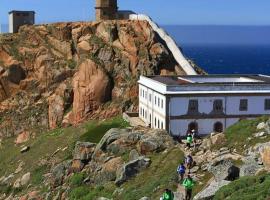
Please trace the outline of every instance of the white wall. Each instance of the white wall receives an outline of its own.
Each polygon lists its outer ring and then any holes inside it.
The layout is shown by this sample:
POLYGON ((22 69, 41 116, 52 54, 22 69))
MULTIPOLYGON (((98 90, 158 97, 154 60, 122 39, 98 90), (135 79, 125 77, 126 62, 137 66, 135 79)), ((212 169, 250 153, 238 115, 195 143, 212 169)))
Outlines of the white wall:
POLYGON ((151 127, 154 128, 165 129, 166 127, 166 100, 165 96, 158 93, 144 86, 140 85, 139 86, 139 115, 142 120, 146 123, 151 123, 151 127))
POLYGON ((209 114, 213 109, 213 104, 214 100, 218 100, 219 99, 223 101, 223 112, 228 115, 245 115, 254 114, 259 115, 270 114, 270 110, 265 110, 264 107, 264 103, 265 99, 270 99, 270 96, 230 96, 226 97, 222 96, 220 97, 177 97, 171 98, 170 105, 170 116, 178 116, 187 114, 189 102, 189 100, 198 100, 199 107, 199 112, 202 113, 209 114), (240 102, 241 99, 247 99, 248 101, 248 110, 246 111, 241 111, 239 110, 240 102))
POLYGON ((201 135, 205 135, 209 134, 213 132, 214 124, 217 122, 221 122, 225 127, 225 119, 203 119, 195 120, 189 119, 191 120, 170 120, 170 128, 169 128, 172 135, 177 136, 185 136, 188 130, 188 127, 190 123, 195 122, 198 124, 198 134, 201 135))
POLYGON ((9 14, 9 33, 13 33, 14 32, 13 27, 13 15, 11 14, 9 14))

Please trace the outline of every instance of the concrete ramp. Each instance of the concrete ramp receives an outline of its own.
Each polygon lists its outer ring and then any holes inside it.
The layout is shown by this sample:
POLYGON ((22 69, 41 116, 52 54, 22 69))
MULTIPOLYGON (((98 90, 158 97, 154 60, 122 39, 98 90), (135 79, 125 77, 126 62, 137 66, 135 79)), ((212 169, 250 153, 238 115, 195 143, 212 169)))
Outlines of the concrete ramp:
POLYGON ((143 20, 148 21, 154 31, 162 38, 173 55, 178 64, 181 66, 187 75, 197 75, 197 73, 191 65, 184 56, 181 51, 178 47, 176 43, 169 34, 167 34, 165 30, 159 27, 149 16, 141 14, 132 14, 128 16, 130 20, 143 20))

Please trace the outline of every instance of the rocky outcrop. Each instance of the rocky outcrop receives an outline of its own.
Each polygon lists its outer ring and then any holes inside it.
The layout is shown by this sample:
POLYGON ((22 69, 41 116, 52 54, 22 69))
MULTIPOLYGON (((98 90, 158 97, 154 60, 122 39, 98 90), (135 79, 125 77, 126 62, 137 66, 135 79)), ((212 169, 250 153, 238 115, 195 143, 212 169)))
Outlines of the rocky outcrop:
POLYGON ((115 184, 119 186, 125 182, 129 179, 134 176, 141 171, 147 168, 151 163, 149 158, 141 157, 138 158, 138 159, 131 161, 126 164, 120 168, 117 172, 117 177, 115 183, 115 184))
POLYGON ((75 75, 73 79, 73 83, 74 97, 72 115, 72 121, 76 123, 83 119, 86 114, 98 109, 101 104, 105 103, 110 100, 111 100, 111 96, 112 84, 110 79, 104 70, 100 67, 93 61, 87 58, 79 67, 78 71, 75 75))
POLYGON ((138 93, 137 82, 139 75, 152 75, 185 74, 184 70, 175 60, 166 44, 154 30, 147 21, 107 21, 83 23, 62 23, 21 27, 19 34, 10 34, 1 36, 0 49, 0 116, 1 120, 0 127, 0 138, 18 134, 18 130, 26 129, 30 131, 34 128, 40 130, 53 129, 64 124, 76 124, 87 118, 100 118, 111 117, 127 109, 136 110, 138 93), (1 129, 2 125, 6 129, 1 129))
POLYGON ((194 198, 194 200, 208 200, 213 198, 215 194, 220 188, 229 184, 231 182, 229 181, 223 180, 221 181, 212 181, 209 186, 197 194, 194 198))

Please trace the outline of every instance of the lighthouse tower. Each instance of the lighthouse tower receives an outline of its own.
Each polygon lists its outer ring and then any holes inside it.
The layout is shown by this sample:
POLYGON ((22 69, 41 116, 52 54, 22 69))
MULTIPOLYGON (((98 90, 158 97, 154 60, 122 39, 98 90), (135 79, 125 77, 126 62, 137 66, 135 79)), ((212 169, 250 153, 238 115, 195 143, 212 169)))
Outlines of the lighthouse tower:
POLYGON ((96 12, 96 19, 97 21, 102 20, 112 20, 117 18, 117 10, 118 12, 117 0, 96 0, 96 8, 95 6, 96 12))

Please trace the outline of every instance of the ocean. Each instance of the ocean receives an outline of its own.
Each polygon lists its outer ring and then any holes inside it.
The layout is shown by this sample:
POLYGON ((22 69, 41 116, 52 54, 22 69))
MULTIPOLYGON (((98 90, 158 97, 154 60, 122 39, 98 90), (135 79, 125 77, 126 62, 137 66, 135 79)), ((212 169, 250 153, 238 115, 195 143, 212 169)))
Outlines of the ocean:
POLYGON ((199 66, 203 69, 210 74, 265 74, 270 75, 270 45, 227 45, 221 44, 217 45, 209 44, 202 45, 204 44, 195 45, 197 44, 182 44, 181 46, 186 56, 191 59, 199 66))
POLYGON ((185 55, 196 63, 200 67, 210 74, 265 74, 270 75, 270 26, 180 26, 162 26, 174 39, 182 49, 185 55))

